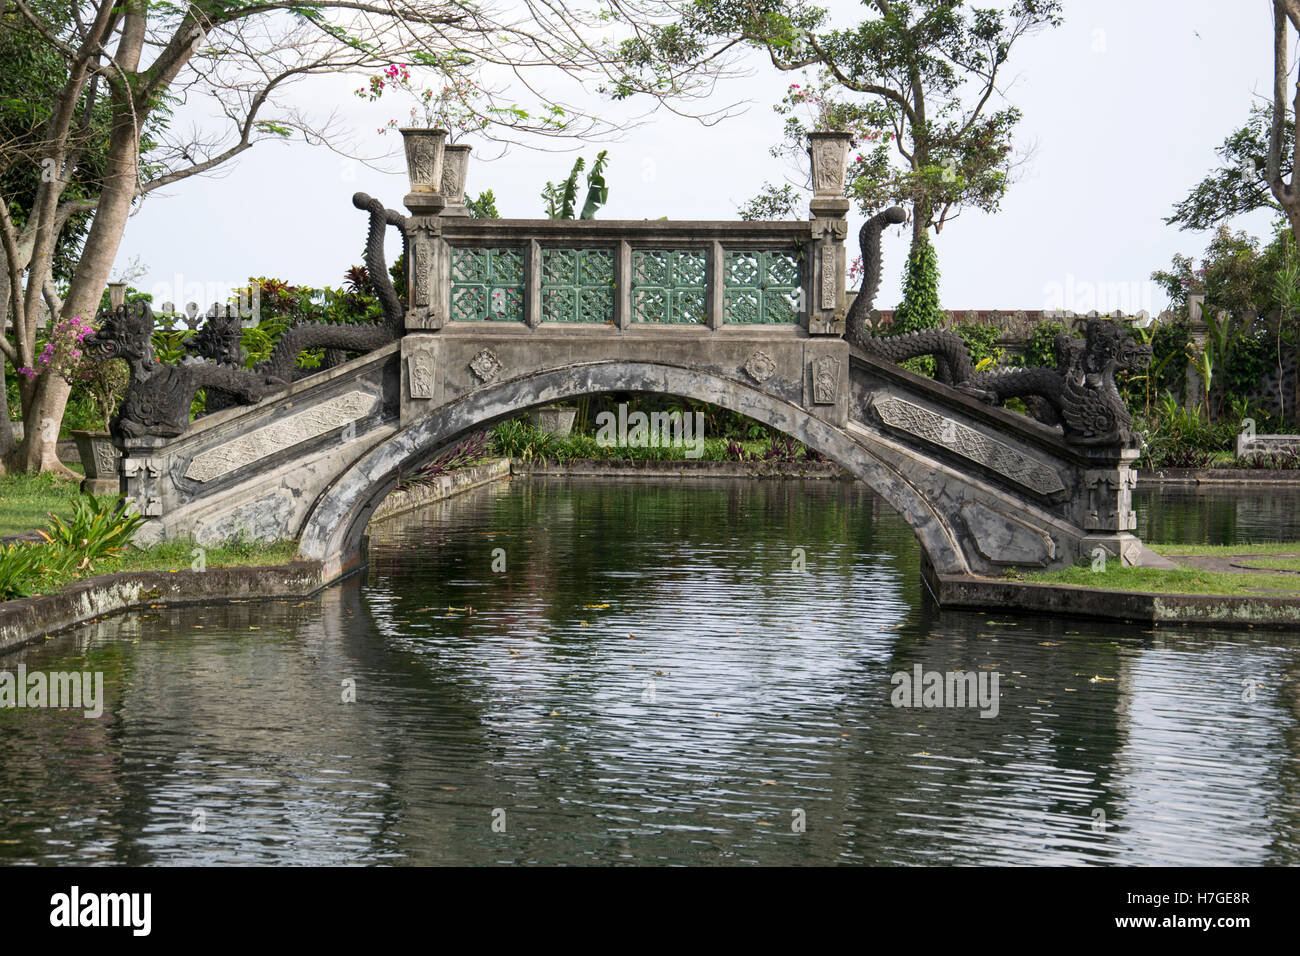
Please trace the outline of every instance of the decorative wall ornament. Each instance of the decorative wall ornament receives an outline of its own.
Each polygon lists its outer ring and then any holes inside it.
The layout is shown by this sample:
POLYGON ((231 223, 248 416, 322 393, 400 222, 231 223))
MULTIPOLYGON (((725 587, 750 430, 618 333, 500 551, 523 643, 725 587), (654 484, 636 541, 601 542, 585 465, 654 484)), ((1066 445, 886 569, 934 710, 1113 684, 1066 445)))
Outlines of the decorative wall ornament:
POLYGON ((407 360, 409 394, 412 399, 427 399, 435 397, 435 355, 433 349, 421 349, 412 351, 407 360))
POLYGON ((432 263, 429 238, 419 231, 413 244, 409 267, 413 270, 412 274, 414 281, 414 306, 419 307, 425 307, 429 306, 430 288, 430 270, 432 263))
POLYGON ((1061 477, 1055 469, 1026 455, 1015 448, 945 416, 892 395, 873 399, 873 407, 884 424, 951 451, 1000 474, 1039 494, 1050 494, 1065 490, 1061 477))
POLYGON ((498 377, 505 367, 491 350, 483 349, 469 362, 469 367, 478 378, 485 383, 489 382, 498 377))
POLYGON ((838 392, 839 361, 833 356, 826 355, 815 359, 812 364, 813 390, 813 400, 815 404, 836 404, 838 392))
POLYGON ((744 370, 755 382, 762 384, 772 377, 776 370, 776 364, 770 355, 761 350, 757 350, 749 357, 744 366, 744 370))
POLYGON ((451 318, 457 321, 523 321, 524 250, 517 246, 495 247, 452 247, 451 249, 451 318))
POLYGON ((703 324, 706 319, 706 256, 702 251, 689 249, 640 249, 632 251, 632 272, 633 322, 703 324))
POLYGON ((541 294, 542 298, 542 320, 550 322, 582 322, 599 323, 612 322, 614 317, 614 256, 612 250, 601 248, 544 248, 542 255, 541 294))

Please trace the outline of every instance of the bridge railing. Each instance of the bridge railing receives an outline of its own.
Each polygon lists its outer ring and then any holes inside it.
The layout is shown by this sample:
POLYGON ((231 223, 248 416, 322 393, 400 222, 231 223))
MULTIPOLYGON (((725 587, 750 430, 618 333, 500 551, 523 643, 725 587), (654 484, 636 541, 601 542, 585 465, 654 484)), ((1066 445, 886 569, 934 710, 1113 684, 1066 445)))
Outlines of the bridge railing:
POLYGON ((814 188, 809 221, 542 220, 469 218, 462 205, 413 192, 406 201, 413 214, 406 221, 408 276, 406 329, 429 331, 470 324, 479 332, 488 324, 529 329, 605 325, 622 330, 660 326, 720 329, 730 326, 766 326, 800 328, 810 335, 843 335, 845 314, 845 215, 850 205, 843 193, 848 137, 844 134, 815 134, 811 149, 814 188))

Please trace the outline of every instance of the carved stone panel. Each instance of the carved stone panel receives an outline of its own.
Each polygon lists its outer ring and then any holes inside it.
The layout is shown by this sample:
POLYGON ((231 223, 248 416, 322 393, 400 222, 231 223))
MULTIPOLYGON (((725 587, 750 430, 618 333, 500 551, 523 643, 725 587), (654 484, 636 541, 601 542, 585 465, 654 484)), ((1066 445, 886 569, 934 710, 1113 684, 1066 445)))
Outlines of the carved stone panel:
POLYGON ((151 459, 133 459, 124 460, 122 473, 127 479, 127 496, 133 503, 137 513, 144 516, 162 515, 161 490, 159 486, 162 470, 160 463, 151 459))
POLYGON ((483 349, 469 363, 471 370, 479 379, 485 383, 489 382, 498 377, 505 367, 491 350, 483 349))
POLYGON ((828 247, 822 250, 821 264, 820 307, 827 310, 835 308, 837 303, 836 272, 834 257, 832 249, 828 247))
POLYGON ((380 397, 361 390, 354 390, 338 397, 284 417, 219 446, 205 450, 194 457, 185 473, 186 478, 202 482, 211 481, 258 460, 353 422, 371 413, 378 407, 380 397))
POLYGON ((1128 531, 1136 529, 1136 515, 1132 508, 1132 492, 1136 484, 1136 474, 1131 468, 1090 470, 1085 472, 1084 483, 1088 496, 1088 510, 1085 516, 1085 530, 1128 531))
POLYGON ((428 307, 430 297, 430 270, 432 263, 430 251, 430 244, 428 236, 422 231, 417 234, 412 250, 412 261, 407 265, 413 270, 412 274, 414 282, 414 306, 419 307, 428 307))
POLYGON ((826 355, 815 359, 812 364, 813 400, 815 404, 835 404, 838 396, 839 361, 833 356, 826 355))
POLYGON ((762 350, 758 350, 753 353, 745 363, 744 370, 755 382, 762 384, 772 377, 776 370, 776 364, 772 357, 762 350))
POLYGON ((1008 445, 947 417, 894 396, 876 397, 873 406, 883 423, 888 426, 944 448, 1000 474, 1037 493, 1050 494, 1065 490, 1058 471, 1008 445))
POLYGON ((433 349, 419 349, 411 352, 407 360, 408 383, 409 395, 411 399, 429 399, 435 397, 435 354, 433 349))

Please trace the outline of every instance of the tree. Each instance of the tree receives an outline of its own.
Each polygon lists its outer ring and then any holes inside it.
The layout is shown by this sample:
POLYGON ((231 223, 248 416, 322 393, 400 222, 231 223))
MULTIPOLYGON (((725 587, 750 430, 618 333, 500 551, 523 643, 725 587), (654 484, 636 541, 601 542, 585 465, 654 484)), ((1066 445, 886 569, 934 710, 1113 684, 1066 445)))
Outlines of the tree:
POLYGON ((1011 106, 988 113, 1013 45, 1024 35, 1062 22, 1058 0, 1015 0, 1005 10, 968 8, 958 0, 862 0, 870 15, 848 28, 831 27, 829 11, 805 2, 790 4, 781 0, 696 0, 680 7, 681 17, 672 27, 641 31, 622 47, 628 72, 644 86, 686 64, 707 65, 740 46, 762 50, 779 71, 818 70, 819 80, 812 88, 793 84, 782 109, 787 115, 783 151, 802 156, 809 128, 849 130, 861 144, 874 132, 876 142, 852 163, 848 192, 867 213, 897 202, 911 207, 913 244, 932 226, 937 233, 965 207, 995 211, 1008 185, 1012 168, 1012 134, 1021 114, 1011 106), (810 122, 796 115, 801 106, 813 106, 810 122))
MULTIPOLYGON (((894 313, 891 334, 900 334, 941 327, 944 317, 940 306, 938 290, 939 276, 936 253, 926 234, 922 233, 911 249, 908 258, 902 300, 894 313)), ((934 359, 928 355, 905 363, 908 367, 923 374, 933 375, 935 368, 934 359)))
POLYGON ((1300 33, 1300 0, 1273 0, 1274 28, 1274 71, 1268 149, 1265 167, 1265 181, 1288 220, 1294 237, 1300 240, 1300 191, 1295 180, 1295 173, 1300 157, 1300 144, 1295 135, 1294 125, 1296 113, 1300 108, 1300 73, 1296 77, 1292 108, 1289 116, 1286 95, 1289 80, 1288 25, 1300 33))
POLYGON ((767 221, 800 218, 804 203, 802 197, 796 193, 793 185, 788 183, 779 188, 770 183, 766 183, 759 194, 737 209, 739 218, 746 221, 767 221))
POLYGON ((587 191, 584 203, 579 214, 576 206, 579 177, 585 167, 585 159, 580 156, 576 159, 568 177, 560 183, 547 182, 541 193, 547 215, 551 219, 574 219, 577 212, 577 218, 585 220, 594 219, 596 210, 608 200, 608 187, 604 178, 604 170, 608 162, 607 151, 602 150, 598 154, 587 174, 587 191))
MULTIPOLYGON (((1191 190, 1187 197, 1175 205, 1173 214, 1164 221, 1187 229, 1204 230, 1213 228, 1226 219, 1262 208, 1281 209, 1265 176, 1269 160, 1272 108, 1258 104, 1252 109, 1247 123, 1227 137, 1215 151, 1224 162, 1191 190)), ((1282 131, 1283 150, 1280 160, 1280 174, 1288 178, 1291 173, 1291 151, 1294 145, 1295 128, 1293 119, 1286 119, 1282 131)))
POLYGON ((496 198, 492 190, 488 189, 480 193, 478 197, 466 197, 466 206, 472 218, 485 219, 497 219, 501 218, 496 205, 496 198))
MULTIPOLYGON (((58 317, 90 317, 98 306, 132 208, 153 191, 214 170, 259 142, 300 135, 310 142, 338 143, 330 121, 318 124, 283 100, 285 89, 310 76, 343 72, 369 73, 396 62, 415 64, 450 78, 482 69, 506 68, 518 75, 537 69, 558 69, 577 75, 610 70, 608 54, 581 39, 598 23, 558 3, 529 1, 505 14, 455 0, 394 0, 379 5, 363 0, 201 0, 178 5, 166 0, 7 0, 0 7, 1 42, 32 51, 48 84, 25 132, 1 141, 0 170, 41 170, 34 192, 26 198, 6 182, 0 198, 0 229, 13 340, 4 339, 4 356, 17 367, 33 367, 43 303, 58 317), (183 100, 190 105, 207 102, 229 123, 225 134, 163 135, 150 142, 171 104, 183 100), (58 297, 53 280, 59 250, 77 216, 92 215, 64 296, 58 297)), ((63 375, 38 371, 21 390, 25 436, 5 465, 20 471, 60 470, 54 442, 70 387, 63 375)), ((545 98, 538 113, 499 104, 499 91, 488 91, 483 113, 490 123, 516 134, 584 135, 610 125, 545 98)))

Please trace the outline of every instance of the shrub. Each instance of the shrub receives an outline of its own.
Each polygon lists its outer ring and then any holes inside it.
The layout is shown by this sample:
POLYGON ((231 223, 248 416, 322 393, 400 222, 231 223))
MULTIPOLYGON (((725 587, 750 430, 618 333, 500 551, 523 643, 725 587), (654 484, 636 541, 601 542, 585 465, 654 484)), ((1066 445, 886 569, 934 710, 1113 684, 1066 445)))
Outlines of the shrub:
POLYGON ((39 533, 53 552, 61 552, 76 559, 73 565, 77 570, 94 570, 94 562, 108 556, 116 555, 128 544, 135 532, 147 520, 142 516, 129 512, 123 499, 92 496, 87 494, 72 500, 72 516, 68 521, 52 513, 48 529, 39 533))
POLYGON ((403 489, 427 482, 443 475, 475 464, 487 457, 490 445, 490 436, 488 431, 480 431, 445 449, 398 484, 403 489))

